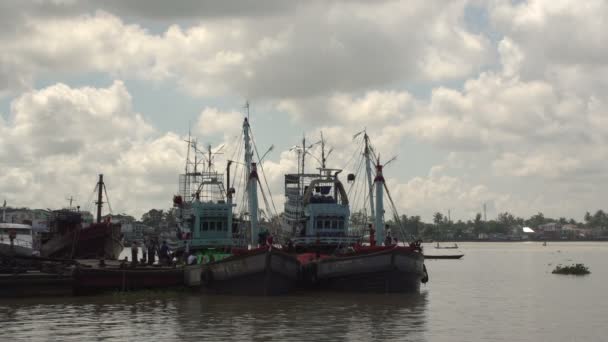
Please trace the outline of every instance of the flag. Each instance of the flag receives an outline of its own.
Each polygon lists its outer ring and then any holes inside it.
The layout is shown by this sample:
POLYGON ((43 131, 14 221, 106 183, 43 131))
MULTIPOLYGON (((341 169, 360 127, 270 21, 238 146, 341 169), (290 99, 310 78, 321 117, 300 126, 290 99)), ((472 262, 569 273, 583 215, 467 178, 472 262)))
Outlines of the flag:
POLYGON ((4 200, 3 207, 4 209, 6 206, 6 200, 4 200))

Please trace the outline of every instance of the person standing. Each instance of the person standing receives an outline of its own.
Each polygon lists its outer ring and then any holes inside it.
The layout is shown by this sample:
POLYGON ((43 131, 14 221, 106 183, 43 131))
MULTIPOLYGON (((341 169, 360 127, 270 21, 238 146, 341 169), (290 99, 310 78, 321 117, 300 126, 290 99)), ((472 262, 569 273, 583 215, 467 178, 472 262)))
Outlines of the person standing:
POLYGON ((147 249, 148 242, 147 238, 144 238, 143 241, 142 248, 142 252, 143 258, 142 256, 142 261, 145 265, 147 262, 147 257, 148 247, 147 249))
POLYGON ((148 252, 148 265, 153 265, 155 261, 156 247, 156 241, 153 239, 149 239, 148 242, 147 246, 148 252))
POLYGON ((166 242, 167 241, 163 241, 159 251, 159 259, 161 263, 165 264, 165 265, 169 263, 169 248, 166 242))
POLYGON ((135 266, 137 263, 138 259, 138 249, 136 241, 134 241, 132 242, 131 253, 131 261, 133 266, 135 266))

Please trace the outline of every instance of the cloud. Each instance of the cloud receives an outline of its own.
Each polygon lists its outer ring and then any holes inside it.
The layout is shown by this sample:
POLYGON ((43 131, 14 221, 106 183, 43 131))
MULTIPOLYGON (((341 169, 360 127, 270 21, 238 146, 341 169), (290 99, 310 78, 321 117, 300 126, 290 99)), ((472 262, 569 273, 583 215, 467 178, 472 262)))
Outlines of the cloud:
POLYGON ((244 116, 244 114, 235 111, 227 112, 220 111, 216 108, 212 108, 206 107, 200 114, 196 123, 196 132, 203 135, 211 135, 223 133, 229 134, 228 132, 232 133, 237 132, 241 129, 244 116))
POLYGON ((117 212, 126 211, 138 215, 149 208, 161 203, 162 198, 167 204, 177 187, 177 174, 183 168, 185 147, 182 138, 172 133, 158 134, 132 107, 131 96, 122 82, 117 81, 105 88, 72 88, 63 84, 58 84, 42 89, 25 93, 12 102, 10 119, 0 125, 0 142, 3 171, 0 175, 0 191, 12 205, 26 205, 35 203, 37 207, 63 207, 65 195, 75 195, 83 209, 92 206, 91 193, 96 182, 97 173, 104 173, 113 209, 117 212))
MULTIPOLYGON (((274 15, 262 20, 246 9, 241 13, 233 13, 230 6, 217 5, 218 15, 204 16, 188 26, 173 24, 160 34, 153 33, 138 24, 128 24, 111 12, 130 13, 136 8, 160 14, 164 5, 156 3, 107 4, 96 10, 76 4, 46 5, 61 14, 60 7, 72 15, 44 15, 39 7, 29 5, 12 10, 18 28, 3 36, 3 51, 0 57, 0 92, 27 90, 37 78, 63 73, 74 74, 102 72, 117 77, 134 77, 147 80, 173 80, 192 95, 213 96, 231 93, 244 97, 269 99, 314 97, 329 91, 354 91, 390 84, 406 77, 419 80, 457 79, 469 75, 488 60, 489 43, 485 37, 467 31, 462 17, 467 2, 459 1, 446 6, 442 1, 397 2, 391 1, 371 4, 364 2, 317 2, 299 3, 296 10, 286 5, 274 15), (224 17, 222 8, 228 8, 224 17)), ((194 3, 186 3, 176 9, 185 12, 194 3)), ((196 14, 213 5, 203 4, 196 14)))

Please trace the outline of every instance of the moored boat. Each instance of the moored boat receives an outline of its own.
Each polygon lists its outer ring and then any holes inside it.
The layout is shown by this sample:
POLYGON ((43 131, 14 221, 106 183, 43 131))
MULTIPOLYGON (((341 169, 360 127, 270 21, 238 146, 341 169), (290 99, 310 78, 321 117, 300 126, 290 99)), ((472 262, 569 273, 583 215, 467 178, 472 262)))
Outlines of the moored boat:
MULTIPOLYGON (((350 211, 348 194, 338 176, 342 170, 326 168, 325 143, 322 136, 321 145, 321 166, 318 174, 305 174, 304 161, 306 145, 304 140, 301 148, 302 166, 298 174, 285 175, 285 217, 291 238, 288 243, 297 252, 303 268, 302 282, 304 286, 335 290, 345 290, 361 292, 404 292, 418 289, 420 283, 428 280, 421 247, 419 243, 413 243, 408 246, 397 247, 392 241, 385 240, 384 221, 383 192, 386 188, 382 174, 382 164, 376 163, 376 176, 373 183, 376 191, 375 206, 372 197, 372 187, 368 188, 372 212, 376 212, 373 226, 370 230, 370 246, 366 247, 361 246, 362 234, 358 235, 351 230, 349 224, 350 211), (376 246, 376 237, 380 241, 380 245, 376 246), (381 245, 385 241, 385 246, 381 245)), ((368 186, 372 184, 371 179, 368 137, 365 133, 365 149, 364 153, 368 167, 368 186)), ((354 175, 349 175, 349 181, 355 179, 354 175)))
POLYGON ((124 248, 122 240, 121 225, 108 221, 102 221, 101 214, 103 199, 102 195, 105 188, 103 180, 103 175, 99 175, 99 180, 97 184, 98 195, 97 206, 97 221, 86 226, 83 223, 83 217, 81 212, 70 208, 53 211, 50 219, 49 232, 40 234, 40 253, 42 257, 75 259, 100 258, 111 260, 116 260, 124 248))
POLYGON ((289 293, 297 284, 300 271, 300 263, 294 256, 272 247, 264 247, 235 254, 218 262, 212 262, 207 265, 203 275, 203 284, 207 292, 221 294, 258 295, 276 295, 289 293))
POLYGON ((230 186, 230 166, 232 162, 228 163, 225 188, 222 174, 212 170, 213 153, 209 147, 206 159, 206 168, 201 173, 197 169, 197 150, 194 142, 194 163, 187 163, 183 184, 184 192, 174 198, 174 203, 178 210, 178 218, 180 235, 185 237, 183 250, 199 255, 198 262, 203 268, 202 288, 211 293, 241 295, 270 295, 287 293, 294 288, 299 275, 300 265, 297 258, 272 247, 272 242, 266 245, 264 240, 258 248, 259 225, 257 189, 259 182, 256 163, 252 161, 253 156, 250 126, 247 117, 243 123, 243 136, 245 159, 245 182, 248 213, 246 218, 237 219, 233 214, 233 196, 236 190, 230 186), (188 165, 192 165, 193 172, 189 172, 188 165))
POLYGON ((435 246, 436 249, 457 249, 459 248, 457 244, 455 243, 451 246, 441 246, 438 241, 435 246))
POLYGON ((424 255, 425 259, 459 259, 463 257, 465 255, 463 254, 442 255, 430 255, 426 254, 424 255))
POLYGON ((0 257, 23 256, 31 256, 35 253, 32 247, 32 228, 30 225, 10 223, 0 223, 0 257))
POLYGON ((420 284, 427 281, 428 277, 424 263, 424 257, 418 247, 392 246, 377 246, 376 248, 370 247, 360 249, 352 253, 319 259, 316 263, 316 280, 321 288, 342 291, 393 293, 415 291, 419 289, 420 284))
POLYGON ((184 285, 184 269, 181 267, 131 267, 127 265, 126 267, 88 267, 80 265, 74 269, 73 278, 74 294, 86 294, 105 291, 131 291, 145 289, 166 289, 174 287, 179 287, 184 285))

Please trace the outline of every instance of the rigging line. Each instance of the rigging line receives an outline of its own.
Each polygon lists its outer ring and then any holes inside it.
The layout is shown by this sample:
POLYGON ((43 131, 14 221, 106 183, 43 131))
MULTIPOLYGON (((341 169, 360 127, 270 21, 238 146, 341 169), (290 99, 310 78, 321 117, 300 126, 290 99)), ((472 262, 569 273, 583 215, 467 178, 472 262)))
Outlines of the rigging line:
POLYGON ((90 193, 89 197, 85 203, 85 207, 81 209, 90 212, 92 208, 93 198, 93 197, 95 194, 97 189, 97 185, 96 184, 92 193, 90 193))
MULTIPOLYGON (((259 165, 262 172, 262 175, 264 179, 264 181, 268 190, 274 213, 275 216, 278 216, 277 210, 273 200, 271 191, 267 181, 267 178, 264 171, 263 163, 261 163, 260 158, 257 147, 257 145, 255 141, 253 133, 250 128, 251 138, 252 144, 254 148, 254 150, 258 159, 259 165)), ((259 187, 262 188, 262 186, 259 187)), ((269 209, 271 208, 266 208, 269 209)))
MULTIPOLYGON (((260 190, 262 194, 262 195, 265 205, 266 212, 268 212, 270 211, 270 207, 268 202, 264 191, 261 183, 259 179, 258 178, 258 183, 260 186, 260 190)), ((267 216, 268 220, 269 219, 271 218, 267 216)))
POLYGON ((403 239, 407 239, 407 232, 405 231, 405 227, 403 227, 401 219, 398 215, 398 213, 396 207, 390 194, 390 192, 388 188, 385 183, 383 183, 387 194, 387 196, 391 205, 393 212, 394 219, 396 220, 400 230, 403 239))
POLYGON ((355 175, 355 180, 349 189, 347 194, 350 194, 351 189, 357 185, 358 184, 359 174, 361 168, 363 164, 363 157, 362 154, 359 160, 358 166, 353 170, 355 175))
POLYGON ((107 190, 105 185, 104 183, 103 188, 104 192, 106 196, 106 202, 108 205, 109 210, 110 214, 113 214, 112 208, 110 202, 109 195, 108 197, 107 190))
POLYGON ((357 146, 356 149, 357 153, 352 154, 352 155, 348 161, 346 162, 345 167, 347 169, 350 164, 350 163, 354 161, 355 157, 355 156, 359 155, 363 155, 357 152, 361 150, 362 150, 363 140, 362 140, 360 141, 359 141, 357 146))
POLYGON ((362 165, 363 165, 362 161, 362 157, 360 162, 358 167, 356 171, 356 176, 354 184, 354 190, 353 203, 356 203, 356 201, 358 197, 358 193, 361 182, 356 180, 361 178, 358 176, 361 171, 362 165))

